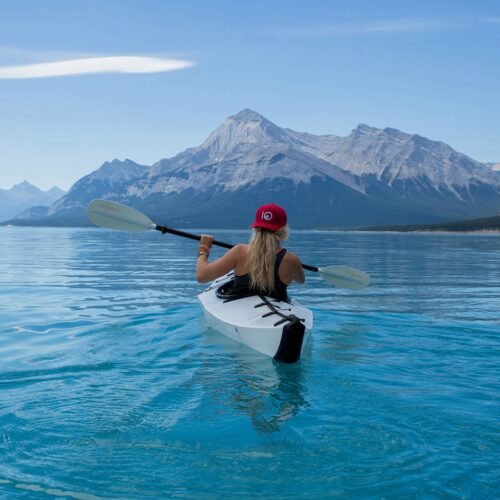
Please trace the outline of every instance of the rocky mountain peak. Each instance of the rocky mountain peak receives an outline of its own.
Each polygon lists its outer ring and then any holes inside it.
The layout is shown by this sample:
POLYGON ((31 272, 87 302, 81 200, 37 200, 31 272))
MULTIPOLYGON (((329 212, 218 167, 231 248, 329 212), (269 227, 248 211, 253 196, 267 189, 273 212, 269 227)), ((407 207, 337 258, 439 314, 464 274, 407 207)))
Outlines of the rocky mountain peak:
POLYGON ((15 185, 11 188, 12 193, 13 192, 35 193, 40 193, 40 189, 32 184, 25 180, 15 185))
POLYGON ((49 195, 54 197, 54 198, 62 196, 66 193, 62 190, 56 186, 52 186, 47 192, 49 195))
POLYGON ((266 118, 257 112, 248 108, 246 108, 228 118, 235 121, 244 122, 256 121, 259 122, 270 122, 266 118))
POLYGON ((394 128, 386 127, 383 131, 386 136, 400 141, 407 141, 411 139, 412 137, 410 134, 406 133, 394 128))
POLYGON ((227 118, 218 128, 214 130, 200 148, 207 150, 209 156, 217 160, 228 156, 233 153, 239 153, 247 151, 249 147, 264 146, 274 143, 290 143, 290 138, 285 131, 258 113, 250 109, 244 109, 238 113, 227 118))
POLYGON ((106 162, 101 165, 102 166, 90 175, 94 176, 97 179, 101 178, 117 182, 127 182, 145 173, 148 167, 136 163, 128 159, 123 161, 115 159, 110 162, 106 162))
POLYGON ((351 137, 357 141, 361 139, 373 141, 373 137, 380 141, 395 140, 399 142, 403 141, 407 141, 411 139, 411 135, 394 128, 388 127, 382 129, 365 124, 359 124, 356 129, 354 129, 349 137, 351 137))
POLYGON ((356 139, 360 137, 371 137, 379 135, 381 133, 381 129, 376 128, 366 124, 359 124, 356 128, 352 130, 351 134, 347 137, 357 138, 356 139))

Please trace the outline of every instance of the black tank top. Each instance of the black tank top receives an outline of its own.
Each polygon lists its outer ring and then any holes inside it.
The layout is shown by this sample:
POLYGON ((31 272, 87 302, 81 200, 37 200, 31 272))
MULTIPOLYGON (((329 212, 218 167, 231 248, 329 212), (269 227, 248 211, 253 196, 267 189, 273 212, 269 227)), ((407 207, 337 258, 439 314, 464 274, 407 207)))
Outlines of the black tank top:
MULTIPOLYGON (((287 289, 287 285, 282 282, 279 276, 279 267, 287 251, 286 249, 281 249, 279 253, 276 256, 274 271, 274 290, 268 296, 276 299, 282 301, 288 300, 287 289)), ((244 293, 250 291, 250 275, 249 273, 239 276, 235 274, 233 289, 230 292, 235 294, 244 293)))

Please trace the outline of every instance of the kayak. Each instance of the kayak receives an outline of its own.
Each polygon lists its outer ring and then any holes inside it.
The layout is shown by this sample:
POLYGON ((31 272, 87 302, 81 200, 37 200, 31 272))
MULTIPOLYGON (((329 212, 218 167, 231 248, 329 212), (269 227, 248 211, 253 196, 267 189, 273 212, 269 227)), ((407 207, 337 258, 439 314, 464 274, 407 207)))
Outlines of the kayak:
POLYGON ((302 352, 313 326, 313 315, 311 311, 293 300, 287 301, 281 301, 261 295, 231 295, 231 290, 234 279, 234 273, 232 272, 214 281, 198 298, 203 308, 208 326, 230 338, 278 361, 286 363, 292 363, 299 360, 302 352))

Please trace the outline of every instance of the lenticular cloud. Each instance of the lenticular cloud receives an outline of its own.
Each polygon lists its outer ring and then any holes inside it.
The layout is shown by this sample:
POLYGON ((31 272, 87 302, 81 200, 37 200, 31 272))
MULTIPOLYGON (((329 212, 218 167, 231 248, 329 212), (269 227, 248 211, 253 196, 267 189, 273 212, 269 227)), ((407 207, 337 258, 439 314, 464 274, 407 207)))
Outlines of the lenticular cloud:
POLYGON ((119 56, 121 57, 104 57, 77 59, 45 63, 41 63, 16 66, 0 66, 0 79, 21 79, 55 77, 102 73, 150 73, 165 72, 183 69, 193 66, 193 62, 182 60, 161 58, 143 57, 119 56))

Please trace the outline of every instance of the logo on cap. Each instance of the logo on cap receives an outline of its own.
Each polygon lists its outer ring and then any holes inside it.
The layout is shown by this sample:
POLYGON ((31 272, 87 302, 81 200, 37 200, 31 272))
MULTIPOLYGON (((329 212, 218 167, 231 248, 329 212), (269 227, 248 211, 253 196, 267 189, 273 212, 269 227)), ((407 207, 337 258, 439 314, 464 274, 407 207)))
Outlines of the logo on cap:
POLYGON ((262 220, 268 221, 272 220, 273 216, 273 214, 271 212, 267 211, 262 213, 262 220))

